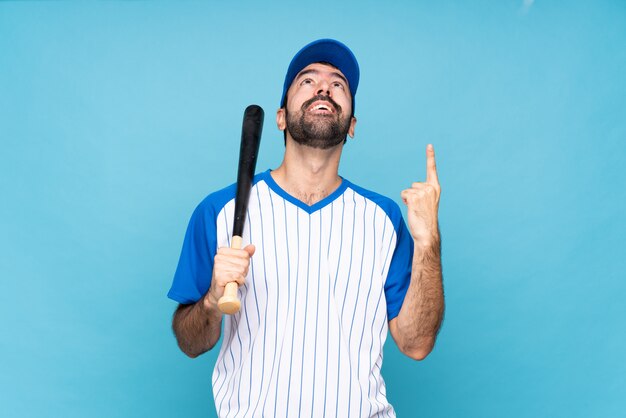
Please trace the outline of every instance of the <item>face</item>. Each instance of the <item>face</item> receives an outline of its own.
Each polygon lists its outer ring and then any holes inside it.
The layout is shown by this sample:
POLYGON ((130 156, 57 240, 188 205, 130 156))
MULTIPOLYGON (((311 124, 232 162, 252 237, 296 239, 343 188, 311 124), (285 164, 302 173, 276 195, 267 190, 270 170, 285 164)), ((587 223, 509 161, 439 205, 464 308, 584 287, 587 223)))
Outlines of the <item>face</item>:
POLYGON ((340 71, 332 66, 316 63, 306 67, 296 76, 287 93, 287 104, 283 114, 279 112, 279 128, 286 129, 288 133, 297 143, 315 148, 328 149, 343 143, 347 135, 353 136, 356 119, 351 117, 352 109, 352 102, 348 82, 340 71))

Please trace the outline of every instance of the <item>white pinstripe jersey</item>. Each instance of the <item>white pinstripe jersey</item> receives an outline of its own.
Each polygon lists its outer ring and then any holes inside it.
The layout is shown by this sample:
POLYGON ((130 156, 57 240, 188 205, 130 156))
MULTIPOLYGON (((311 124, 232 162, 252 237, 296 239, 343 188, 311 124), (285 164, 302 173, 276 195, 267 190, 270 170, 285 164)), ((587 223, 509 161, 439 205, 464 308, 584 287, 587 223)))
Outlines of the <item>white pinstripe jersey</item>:
MULTIPOLYGON (((274 182, 269 170, 254 177, 243 236, 244 245, 252 242, 256 247, 246 284, 238 290, 243 306, 237 315, 223 317, 222 345, 213 373, 213 391, 219 417, 349 417, 396 416, 392 406, 388 403, 381 368, 389 320, 397 316, 409 283, 413 244, 397 204, 389 199, 358 187, 344 179, 340 187, 324 200, 309 206, 289 195, 274 182)), ((177 270, 168 296, 182 304, 195 303, 209 289, 214 255, 219 247, 230 245, 234 208, 235 184, 207 197, 196 209, 190 221, 177 270)))

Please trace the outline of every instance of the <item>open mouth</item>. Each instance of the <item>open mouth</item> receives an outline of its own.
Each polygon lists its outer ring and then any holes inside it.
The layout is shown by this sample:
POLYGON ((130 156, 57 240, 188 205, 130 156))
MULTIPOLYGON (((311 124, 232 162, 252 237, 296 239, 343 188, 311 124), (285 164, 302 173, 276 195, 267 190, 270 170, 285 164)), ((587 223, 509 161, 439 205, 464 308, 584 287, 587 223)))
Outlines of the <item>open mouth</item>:
POLYGON ((307 110, 307 111, 319 114, 331 114, 335 112, 334 107, 329 104, 325 102, 321 102, 317 101, 312 104, 307 110))

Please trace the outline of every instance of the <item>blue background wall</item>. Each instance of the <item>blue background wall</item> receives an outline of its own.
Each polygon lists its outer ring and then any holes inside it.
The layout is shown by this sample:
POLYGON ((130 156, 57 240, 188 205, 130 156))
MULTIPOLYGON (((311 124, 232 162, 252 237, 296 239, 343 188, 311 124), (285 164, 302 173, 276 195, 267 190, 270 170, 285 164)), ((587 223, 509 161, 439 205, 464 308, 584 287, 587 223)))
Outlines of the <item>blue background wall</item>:
POLYGON ((192 361, 179 352, 169 326, 175 304, 166 299, 189 214, 204 195, 234 181, 243 109, 250 103, 262 104, 267 114, 258 170, 279 166, 283 139, 274 122, 284 74, 291 56, 304 44, 319 37, 334 37, 348 43, 360 60, 362 76, 357 105, 357 136, 346 147, 340 172, 350 180, 398 199, 401 189, 425 178, 424 145, 435 143, 443 192, 440 211, 447 304, 446 319, 434 352, 423 363, 408 360, 388 340, 384 369, 389 397, 401 417, 618 417, 626 411, 625 252, 626 168, 626 2, 622 1, 511 1, 295 2, 0 2, 0 319, 0 415, 10 417, 141 417, 213 416, 210 376, 217 351, 192 361))

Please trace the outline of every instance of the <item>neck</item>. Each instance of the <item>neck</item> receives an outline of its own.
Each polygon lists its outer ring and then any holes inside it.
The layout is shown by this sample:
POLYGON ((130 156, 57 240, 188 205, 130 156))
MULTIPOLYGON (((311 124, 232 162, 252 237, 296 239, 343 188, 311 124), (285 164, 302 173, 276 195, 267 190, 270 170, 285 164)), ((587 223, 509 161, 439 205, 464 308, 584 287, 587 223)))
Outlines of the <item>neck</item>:
POLYGON ((341 183, 341 179, 338 174, 338 167, 343 144, 327 150, 323 150, 300 145, 288 137, 287 139, 284 159, 280 166, 270 174, 278 185, 290 194, 310 206, 322 200, 338 188, 341 183))

